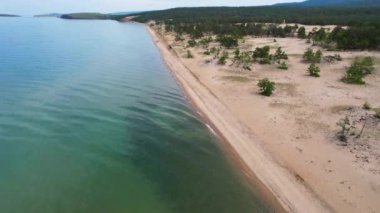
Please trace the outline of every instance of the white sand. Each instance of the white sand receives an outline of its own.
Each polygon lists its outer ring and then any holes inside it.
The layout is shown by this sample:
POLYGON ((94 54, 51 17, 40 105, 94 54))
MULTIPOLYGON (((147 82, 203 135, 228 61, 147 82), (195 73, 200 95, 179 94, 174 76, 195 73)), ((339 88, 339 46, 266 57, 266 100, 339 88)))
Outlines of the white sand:
MULTIPOLYGON (((345 59, 341 62, 321 63, 321 78, 313 78, 306 75, 307 64, 301 62, 301 55, 309 45, 304 41, 294 38, 276 38, 277 42, 273 43, 273 38, 247 38, 244 44, 247 49, 269 44, 273 48, 280 46, 289 54, 289 70, 285 71, 278 70, 274 65, 253 65, 252 71, 243 71, 233 66, 219 66, 214 63, 207 63, 200 47, 191 50, 195 57, 191 59, 183 58, 186 52, 183 48, 183 43, 175 43, 173 35, 165 35, 165 39, 152 29, 148 28, 161 52, 166 63, 193 103, 222 135, 245 164, 276 198, 285 210, 291 212, 380 212, 380 165, 377 152, 368 152, 336 146, 334 135, 337 130, 336 122, 346 114, 340 110, 344 106, 361 106, 366 100, 375 106, 380 106, 380 72, 366 78, 367 86, 348 85, 341 82, 345 66, 349 66, 352 58, 357 55, 374 55, 380 59, 380 53, 356 52, 339 53, 345 59), (257 94, 257 80, 266 76, 277 83, 277 89, 273 97, 263 97, 257 94), (365 163, 358 155, 367 157, 365 163), (168 44, 172 46, 172 50, 168 50, 168 44)), ((371 145, 380 140, 376 132, 371 132, 371 145)), ((330 56, 335 53, 324 52, 330 56)))

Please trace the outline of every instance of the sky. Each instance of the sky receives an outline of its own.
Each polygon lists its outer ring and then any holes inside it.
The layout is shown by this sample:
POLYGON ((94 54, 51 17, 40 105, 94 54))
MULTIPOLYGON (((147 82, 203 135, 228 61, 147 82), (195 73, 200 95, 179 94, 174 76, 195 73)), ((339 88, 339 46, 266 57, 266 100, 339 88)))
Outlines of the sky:
POLYGON ((31 15, 55 12, 61 13, 78 12, 101 12, 105 13, 112 12, 137 11, 150 10, 154 10, 178 7, 201 6, 248 6, 269 5, 282 2, 298 2, 303 0, 0 0, 0 13, 4 13, 24 15, 31 15))

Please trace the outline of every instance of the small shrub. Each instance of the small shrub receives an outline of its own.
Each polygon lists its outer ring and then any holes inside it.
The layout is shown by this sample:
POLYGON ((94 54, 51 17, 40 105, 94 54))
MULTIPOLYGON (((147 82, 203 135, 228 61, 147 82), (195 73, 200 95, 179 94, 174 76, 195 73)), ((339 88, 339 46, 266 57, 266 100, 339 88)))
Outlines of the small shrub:
POLYGON ((305 37, 306 39, 306 31, 305 27, 300 27, 298 30, 297 35, 298 33, 298 38, 304 39, 305 37))
POLYGON ((287 60, 288 58, 287 54, 283 51, 282 51, 281 47, 277 47, 279 48, 276 50, 275 56, 274 54, 275 59, 279 60, 282 59, 287 60))
POLYGON ((188 41, 188 46, 191 47, 195 47, 197 44, 197 42, 193 39, 192 39, 188 41))
POLYGON ((193 58, 194 57, 189 49, 188 51, 187 49, 187 58, 193 58))
POLYGON ((343 79, 344 82, 350 84, 365 84, 365 82, 363 79, 365 75, 364 74, 362 69, 359 65, 354 63, 346 70, 346 74, 343 79))
POLYGON ((263 58, 258 61, 260 65, 261 64, 263 65, 267 64, 271 64, 271 62, 269 58, 263 58))
POLYGON ((349 137, 350 132, 353 127, 353 125, 352 125, 350 120, 347 115, 346 117, 340 120, 339 121, 337 124, 341 129, 338 133, 338 137, 341 142, 344 142, 344 145, 347 145, 348 135, 349 137))
POLYGON ((228 52, 225 51, 221 54, 223 55, 219 58, 218 63, 220 65, 225 65, 226 63, 227 58, 228 60, 228 52))
POLYGON ((330 63, 336 61, 342 61, 342 57, 338 54, 334 54, 336 55, 329 55, 324 57, 324 59, 325 61, 330 63))
POLYGON ((366 101, 363 105, 363 109, 368 110, 370 110, 371 109, 371 105, 367 102, 366 101))
POLYGON ((237 47, 238 45, 238 39, 232 36, 220 36, 217 40, 221 45, 227 48, 237 47))
POLYGON ((343 79, 344 82, 352 84, 365 84, 365 81, 362 79, 367 75, 372 74, 374 70, 374 59, 371 57, 365 57, 363 58, 355 58, 354 62, 351 65, 346 71, 346 75, 343 79))
POLYGON ((270 47, 269 46, 265 46, 261 48, 257 47, 253 53, 253 58, 269 58, 270 47))
POLYGON ((371 57, 365 57, 363 58, 356 58, 354 62, 355 63, 359 66, 360 66, 363 71, 363 74, 366 75, 372 74, 374 70, 374 59, 371 57))
POLYGON ((320 68, 314 63, 313 63, 309 66, 308 71, 307 69, 309 75, 315 77, 320 77, 320 68))
POLYGON ((306 62, 311 63, 320 63, 322 58, 322 52, 319 50, 314 53, 314 51, 312 49, 308 48, 308 50, 304 53, 303 58, 306 62))
POLYGON ((277 67, 278 69, 287 70, 288 70, 288 66, 285 62, 281 62, 277 67))
POLYGON ((205 52, 202 53, 205 55, 210 55, 211 53, 208 48, 205 52))
POLYGON ((209 36, 209 37, 204 38, 199 41, 199 44, 203 45, 204 46, 205 46, 212 42, 213 41, 212 37, 209 36))
POLYGON ((376 109, 375 112, 375 117, 380 119, 380 108, 378 109, 376 109))
POLYGON ((176 33, 175 40, 176 41, 183 41, 184 40, 181 35, 177 34, 176 33))
POLYGON ((214 47, 213 46, 210 50, 210 53, 213 54, 218 50, 214 47))
POLYGON ((336 54, 335 53, 334 58, 338 61, 342 61, 343 60, 341 56, 342 55, 336 54))
POLYGON ((314 62, 319 63, 320 63, 322 58, 322 54, 321 50, 317 50, 315 54, 314 55, 314 62))
POLYGON ((234 61, 236 61, 240 60, 240 50, 238 47, 234 52, 234 61))
POLYGON ((265 96, 270 96, 272 95, 274 90, 275 90, 275 83, 271 81, 267 78, 263 79, 261 79, 258 83, 258 85, 260 89, 260 94, 261 94, 265 96))

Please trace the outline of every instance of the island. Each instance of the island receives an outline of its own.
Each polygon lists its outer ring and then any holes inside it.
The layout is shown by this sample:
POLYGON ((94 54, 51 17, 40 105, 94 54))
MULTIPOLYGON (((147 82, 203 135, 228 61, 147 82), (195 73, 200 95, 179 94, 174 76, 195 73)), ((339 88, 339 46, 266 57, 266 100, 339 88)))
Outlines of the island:
POLYGON ((21 17, 19 15, 7 14, 0 14, 0 17, 21 17))
POLYGON ((62 14, 60 17, 60 18, 65 19, 71 19, 88 20, 120 20, 126 17, 125 13, 117 14, 111 14, 93 13, 71 13, 69 14, 62 14))
POLYGON ((54 17, 59 18, 63 15, 59 13, 49 13, 47 14, 34 15, 34 17, 38 18, 49 17, 54 17))

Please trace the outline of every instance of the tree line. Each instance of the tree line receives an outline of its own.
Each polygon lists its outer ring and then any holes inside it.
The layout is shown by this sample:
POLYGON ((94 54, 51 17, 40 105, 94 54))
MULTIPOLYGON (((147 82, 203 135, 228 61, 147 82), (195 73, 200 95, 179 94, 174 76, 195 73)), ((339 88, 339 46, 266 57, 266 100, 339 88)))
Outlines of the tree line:
POLYGON ((146 22, 150 20, 155 20, 158 24, 164 23, 166 32, 174 32, 179 35, 186 34, 190 35, 194 40, 210 34, 215 34, 233 41, 228 36, 238 39, 245 36, 268 37, 293 37, 298 36, 299 38, 310 39, 323 46, 324 45, 329 48, 342 49, 369 49, 376 50, 380 48, 380 8, 321 8, 279 7, 240 7, 236 8, 224 7, 212 7, 208 8, 179 8, 159 11, 146 12, 140 14, 133 20, 141 22, 146 22), (339 25, 331 33, 322 28, 306 34, 305 28, 292 25, 279 26, 278 23, 285 23, 283 22, 291 23, 325 25, 329 24, 339 25), (349 26, 347 29, 340 26, 349 26))

